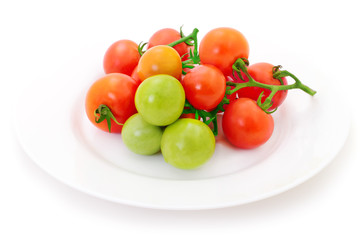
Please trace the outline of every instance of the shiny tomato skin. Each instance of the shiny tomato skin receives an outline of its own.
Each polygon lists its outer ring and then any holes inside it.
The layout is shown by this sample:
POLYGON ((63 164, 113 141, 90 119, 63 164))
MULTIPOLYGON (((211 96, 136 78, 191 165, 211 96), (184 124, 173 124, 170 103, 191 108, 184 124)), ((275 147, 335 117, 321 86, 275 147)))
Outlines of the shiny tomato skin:
POLYGON ((214 66, 205 64, 206 65, 199 65, 190 70, 184 77, 181 81, 185 91, 187 100, 197 109, 209 111, 215 109, 222 100, 225 94, 226 86, 226 81, 225 77, 219 69, 214 66))
MULTIPOLYGON (((165 28, 159 30, 152 35, 148 42, 148 49, 158 45, 167 45, 180 39, 181 39, 180 33, 176 30, 171 28, 165 28)), ((183 60, 187 60, 188 56, 184 54, 189 53, 188 52, 187 44, 183 42, 184 43, 180 43, 173 47, 179 54, 182 57, 184 55, 183 60)))
POLYGON ((140 58, 140 55, 138 51, 138 45, 134 42, 130 40, 120 40, 113 43, 107 50, 104 56, 103 63, 104 71, 106 74, 111 73, 123 73, 129 75, 131 75, 134 69, 137 65, 140 58))
POLYGON ((273 119, 271 115, 266 113, 258 106, 256 102, 251 99, 247 98, 241 98, 236 100, 229 104, 224 113, 222 120, 222 125, 223 131, 225 136, 231 144, 239 148, 246 149, 252 149, 260 146, 269 140, 273 132, 274 127, 274 123, 273 119))
POLYGON ((137 73, 141 81, 143 81, 148 78, 152 76, 162 74, 166 74, 175 77, 176 79, 180 79, 182 74, 182 63, 180 57, 178 53, 174 48, 164 45, 158 45, 147 50, 142 56, 139 61, 137 68, 137 73))
MULTIPOLYGON (((273 85, 281 85, 281 82, 277 79, 273 78, 273 69, 274 65, 265 62, 256 63, 251 65, 247 68, 248 72, 255 81, 266 84, 273 85)), ((264 92, 264 95, 261 102, 264 102, 271 92, 270 90, 264 88, 256 87, 247 87, 239 90, 237 94, 239 98, 250 98, 256 101, 261 93, 264 92)), ((272 100, 272 106, 267 111, 272 111, 281 105, 286 98, 287 94, 287 90, 282 91, 278 91, 274 96, 272 100)), ((282 78, 284 85, 287 85, 287 81, 285 77, 282 78)), ((249 80, 243 73, 244 80, 249 80)))
MULTIPOLYGON (((109 108, 119 123, 124 123, 132 115, 137 112, 135 106, 134 101, 135 93, 138 87, 138 83, 128 75, 119 73, 110 73, 100 78, 91 85, 86 95, 85 106, 87 117, 96 127, 106 132, 109 132, 106 120, 96 124, 95 120, 94 111, 98 108, 100 104, 104 104, 109 107, 109 108)), ((122 127, 111 120, 111 133, 121 133, 122 127)))
POLYGON ((199 47, 199 51, 201 62, 205 64, 209 64, 213 65, 217 67, 227 76, 232 73, 232 66, 238 58, 249 58, 249 45, 247 40, 243 34, 237 30, 232 28, 224 27, 220 28, 216 28, 207 33, 202 39, 199 47))

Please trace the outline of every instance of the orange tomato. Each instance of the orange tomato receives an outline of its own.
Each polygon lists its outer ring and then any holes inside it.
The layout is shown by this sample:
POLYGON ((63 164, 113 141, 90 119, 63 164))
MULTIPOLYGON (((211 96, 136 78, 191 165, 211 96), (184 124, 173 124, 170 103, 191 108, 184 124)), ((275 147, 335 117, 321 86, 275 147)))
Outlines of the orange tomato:
MULTIPOLYGON (((89 120, 98 128, 109 133, 108 125, 106 119, 98 124, 95 120, 95 111, 98 109, 100 105, 106 105, 110 110, 117 121, 122 124, 132 115, 137 112, 135 106, 134 101, 135 93, 138 87, 138 82, 126 74, 116 73, 111 73, 102 77, 92 84, 87 93, 85 103, 86 114, 89 120)), ((115 133, 121 133, 122 126, 111 120, 111 125, 110 132, 115 133)))
POLYGON ((165 74, 170 75, 176 78, 176 79, 180 79, 182 72, 182 64, 179 53, 173 48, 169 46, 165 45, 158 45, 147 50, 142 56, 139 61, 137 68, 137 73, 141 81, 143 81, 147 78, 156 75, 161 74, 165 74))

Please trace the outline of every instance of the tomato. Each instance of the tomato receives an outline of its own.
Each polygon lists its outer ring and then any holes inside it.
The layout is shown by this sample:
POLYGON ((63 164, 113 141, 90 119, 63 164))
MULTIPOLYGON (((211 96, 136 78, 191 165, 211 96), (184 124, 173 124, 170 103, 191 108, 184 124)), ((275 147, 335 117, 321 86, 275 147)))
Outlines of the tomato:
POLYGON ((248 42, 245 37, 242 33, 232 28, 223 27, 221 28, 216 28, 207 33, 202 39, 200 45, 199 49, 200 57, 202 63, 211 64, 217 67, 227 76, 232 73, 232 66, 238 58, 249 58, 249 47, 248 42))
MULTIPOLYGON (((169 28, 164 28, 154 33, 149 40, 148 45, 148 49, 158 45, 167 45, 180 39, 181 39, 180 33, 177 30, 169 28)), ((180 43, 173 47, 179 54, 181 58, 184 55, 183 60, 187 60, 188 56, 184 54, 188 53, 187 44, 183 42, 184 43, 180 43)))
POLYGON ((137 154, 146 155, 151 155, 156 153, 160 151, 161 141, 163 131, 160 127, 152 125, 146 122, 138 112, 128 119, 125 123, 123 127, 122 135, 122 139, 124 143, 128 148, 128 149, 137 154))
POLYGON ((274 123, 273 119, 271 115, 264 112, 257 104, 254 100, 247 98, 241 98, 236 100, 229 104, 224 113, 222 120, 222 125, 223 131, 226 137, 230 143, 239 148, 246 149, 250 149, 255 148, 263 144, 268 141, 271 136, 273 132, 274 127, 274 123))
POLYGON ((119 40, 111 45, 107 50, 104 56, 103 65, 105 74, 112 73, 125 73, 123 74, 131 75, 134 69, 137 65, 140 58, 140 55, 138 51, 138 45, 134 42, 130 40, 119 40))
MULTIPOLYGON (((248 72, 255 81, 266 84, 273 85, 281 85, 281 82, 277 79, 273 78, 273 67, 275 66, 269 63, 262 62, 260 63, 256 63, 251 65, 247 67, 248 72)), ((238 97, 241 98, 246 98, 244 97, 250 98, 256 101, 261 93, 264 92, 264 96, 262 98, 262 102, 264 102, 271 92, 270 90, 264 88, 256 87, 246 87, 237 91, 238 97)), ((282 104, 285 99, 287 95, 287 90, 282 91, 278 91, 274 96, 272 100, 272 106, 267 111, 272 111, 282 104)), ((285 77, 282 77, 283 83, 285 86, 287 82, 285 77)), ((248 80, 248 78, 242 73, 244 80, 248 80)))
POLYGON ((178 53, 174 48, 164 45, 160 45, 151 48, 146 51, 142 56, 139 61, 137 69, 137 73, 141 81, 143 81, 147 78, 155 75, 162 74, 167 74, 172 76, 178 79, 180 79, 182 72, 182 63, 180 57, 178 53))
MULTIPOLYGON (((126 74, 116 73, 110 73, 99 79, 92 84, 87 93, 85 103, 86 113, 89 120, 97 127, 102 130, 107 132, 109 131, 107 121, 103 121, 99 123, 95 123, 95 117, 94 112, 102 104, 106 105, 119 123, 123 123, 132 115, 136 112, 134 101, 135 93, 137 89, 138 85, 135 80, 126 74)), ((111 127, 110 132, 117 133, 121 133, 122 126, 118 125, 115 121, 111 120, 111 127)))
POLYGON ((181 81, 185 91, 187 100, 197 109, 210 111, 214 109, 222 100, 225 94, 226 85, 226 81, 225 77, 219 69, 211 65, 199 65, 189 71, 181 81))
POLYGON ((177 120, 181 115, 183 111, 184 107, 185 99, 185 94, 182 86, 180 82, 175 78, 169 75, 163 74, 159 74, 151 77, 143 81, 138 88, 135 97, 135 104, 138 111, 142 116, 144 120, 153 125, 160 126, 165 126, 170 124, 177 120))
POLYGON ((194 169, 206 163, 213 155, 215 148, 215 138, 211 130, 207 125, 200 121, 195 119, 184 118, 178 120, 172 124, 167 126, 162 136, 161 145, 161 151, 165 161, 175 167, 182 169, 194 169))
POLYGON ((211 30, 202 39, 199 47, 199 51, 201 62, 205 64, 209 64, 213 65, 217 67, 227 76, 232 73, 232 66, 238 58, 249 58, 249 46, 247 41, 244 35, 240 32, 232 28, 222 27, 211 30))

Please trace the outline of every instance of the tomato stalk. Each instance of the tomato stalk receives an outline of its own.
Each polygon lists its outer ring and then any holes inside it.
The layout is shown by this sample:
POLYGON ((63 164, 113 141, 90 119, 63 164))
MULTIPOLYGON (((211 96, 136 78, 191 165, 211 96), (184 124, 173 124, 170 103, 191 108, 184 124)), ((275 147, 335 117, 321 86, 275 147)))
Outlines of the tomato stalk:
POLYGON ((182 33, 180 39, 176 41, 169 44, 168 45, 168 46, 173 47, 180 43, 184 42, 189 45, 193 44, 191 43, 193 42, 194 47, 194 51, 190 50, 190 59, 185 61, 187 63, 199 64, 200 62, 200 58, 198 52, 198 44, 197 35, 199 31, 197 28, 195 28, 192 33, 186 36, 182 33), (191 60, 193 61, 188 61, 191 60))
MULTIPOLYGON (((185 43, 189 46, 193 46, 194 45, 193 40, 190 39, 190 40, 185 41, 185 43)), ((180 28, 180 34, 181 38, 182 38, 186 37, 183 32, 182 30, 183 24, 180 28)))
POLYGON ((229 95, 245 87, 258 87, 268 89, 272 92, 270 94, 263 103, 261 101, 263 96, 263 92, 258 98, 257 103, 266 113, 273 113, 276 109, 270 112, 266 111, 272 106, 272 99, 278 91, 294 89, 300 89, 312 96, 316 94, 316 91, 303 84, 296 76, 289 72, 285 70, 283 71, 279 70, 280 66, 273 67, 273 77, 277 79, 282 83, 283 83, 282 77, 289 77, 293 78, 295 82, 293 84, 283 85, 271 85, 258 82, 253 79, 247 70, 247 64, 248 64, 247 60, 243 58, 238 58, 232 67, 233 69, 233 75, 235 78, 237 74, 241 80, 245 81, 241 74, 242 71, 247 77, 248 81, 240 83, 231 82, 227 82, 227 87, 226 94, 229 95), (235 88, 231 89, 233 85, 235 88))
POLYGON ((113 120, 116 124, 120 125, 124 125, 123 124, 118 122, 115 117, 112 113, 109 107, 103 104, 100 104, 98 108, 94 111, 95 121, 96 123, 100 123, 106 119, 108 126, 109 132, 111 132, 111 120, 113 120))
POLYGON ((143 49, 145 48, 144 47, 148 44, 148 42, 142 43, 144 42, 140 42, 138 46, 138 51, 140 56, 141 56, 147 51, 143 49))

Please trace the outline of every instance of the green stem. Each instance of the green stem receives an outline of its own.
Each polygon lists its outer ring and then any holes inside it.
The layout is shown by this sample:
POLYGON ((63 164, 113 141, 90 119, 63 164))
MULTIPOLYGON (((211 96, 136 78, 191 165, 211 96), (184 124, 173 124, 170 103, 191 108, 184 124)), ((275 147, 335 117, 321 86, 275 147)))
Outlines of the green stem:
MULTIPOLYGON (((180 34, 181 38, 184 38, 185 36, 182 30, 183 24, 180 28, 180 34)), ((191 46, 195 45, 193 44, 192 40, 188 41, 185 41, 186 44, 190 46, 191 46)))
POLYGON ((196 28, 195 28, 192 33, 187 36, 182 37, 178 40, 176 40, 176 41, 169 44, 168 45, 168 46, 173 47, 180 43, 185 42, 192 39, 193 41, 194 39, 194 44, 198 43, 197 42, 197 33, 200 31, 196 28))
POLYGON ((113 120, 116 124, 120 125, 124 125, 123 124, 118 122, 115 117, 112 113, 108 106, 104 105, 105 104, 100 104, 98 108, 94 110, 95 121, 96 123, 100 123, 105 120, 107 121, 108 127, 109 132, 111 132, 111 120, 113 120))
POLYGON ((288 77, 286 76, 293 78, 295 80, 295 84, 291 84, 293 85, 307 93, 312 96, 316 94, 316 91, 303 84, 296 76, 289 72, 285 70, 281 71, 277 71, 277 72, 273 74, 273 77, 277 79, 281 79, 283 77, 288 77))
POLYGON ((271 101, 275 94, 279 91, 294 89, 300 89, 312 96, 316 94, 316 91, 303 84, 296 76, 289 72, 285 70, 283 71, 279 70, 280 66, 273 68, 273 77, 277 79, 281 82, 283 82, 282 77, 289 77, 293 78, 295 82, 293 84, 283 85, 271 85, 258 82, 253 79, 247 70, 247 64, 245 59, 237 59, 233 66, 233 73, 234 77, 237 74, 241 80, 245 80, 244 79, 241 74, 242 71, 247 77, 249 81, 241 83, 230 82, 230 81, 226 82, 227 86, 232 86, 236 87, 232 89, 231 88, 227 88, 226 94, 230 95, 239 90, 245 87, 258 87, 271 90, 271 94, 267 97, 264 103, 261 103, 262 94, 259 99, 258 104, 262 109, 268 113, 272 113, 267 111, 267 109, 272 106, 271 101))
POLYGON ((140 42, 138 46, 138 51, 140 56, 142 56, 145 52, 147 50, 144 50, 144 47, 149 43, 145 42, 147 43, 140 42))
POLYGON ((200 62, 200 60, 198 52, 198 44, 197 35, 199 31, 197 28, 195 28, 192 33, 187 36, 184 36, 182 37, 178 40, 169 44, 168 45, 168 46, 173 47, 183 42, 184 42, 187 44, 191 44, 191 39, 193 42, 194 48, 193 52, 194 53, 190 52, 191 58, 194 64, 199 64, 200 62))
POLYGON ((229 95, 245 87, 259 87, 271 90, 276 92, 278 91, 294 89, 300 89, 312 96, 316 94, 316 91, 303 84, 302 83, 298 78, 291 73, 285 70, 283 71, 278 70, 273 75, 273 77, 277 79, 288 76, 293 78, 295 81, 295 83, 287 85, 271 85, 258 82, 253 79, 248 72, 247 69, 246 65, 243 59, 237 59, 233 66, 233 71, 235 71, 239 76, 242 80, 244 80, 241 75, 240 70, 248 77, 248 82, 238 83, 231 82, 227 82, 227 85, 234 86, 236 87, 232 90, 228 90, 227 93, 229 95))

